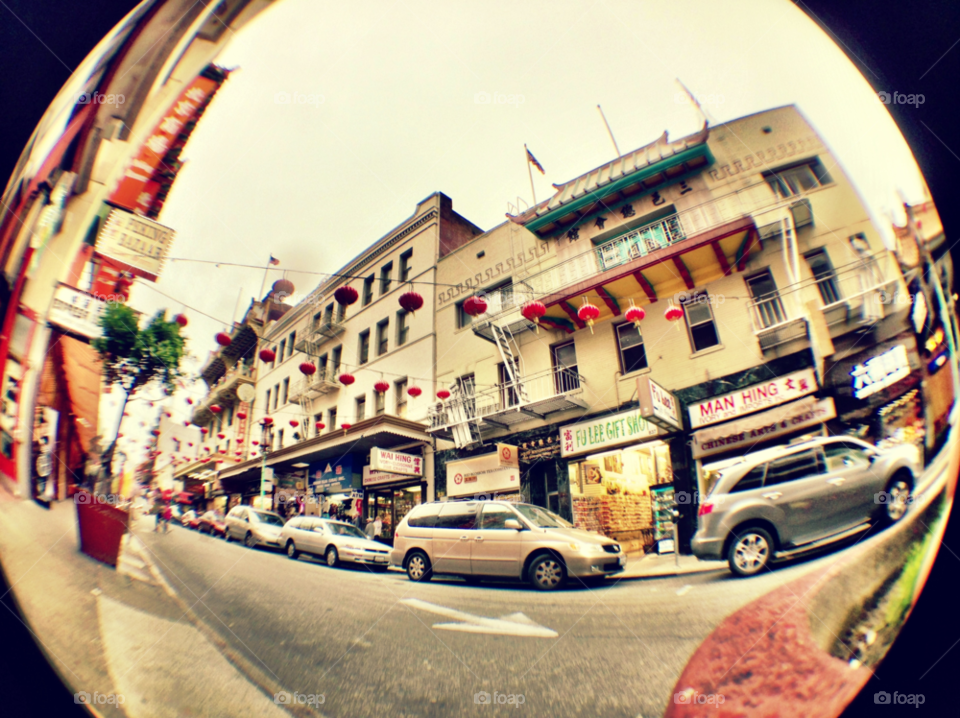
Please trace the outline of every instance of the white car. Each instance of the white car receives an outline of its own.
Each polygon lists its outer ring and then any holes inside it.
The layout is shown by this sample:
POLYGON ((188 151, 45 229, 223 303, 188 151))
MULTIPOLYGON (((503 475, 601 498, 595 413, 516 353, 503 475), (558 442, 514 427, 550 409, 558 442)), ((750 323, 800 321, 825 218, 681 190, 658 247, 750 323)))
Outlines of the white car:
POLYGON ((235 506, 228 514, 226 518, 226 540, 236 539, 242 541, 249 549, 260 545, 279 547, 283 545, 280 540, 280 534, 284 524, 283 519, 275 512, 256 509, 248 506, 235 506))
POLYGON ((290 559, 297 559, 301 553, 323 557, 328 566, 334 567, 343 561, 370 565, 380 570, 387 570, 390 547, 384 544, 370 539, 361 531, 349 523, 306 516, 300 516, 290 519, 280 532, 282 545, 290 559))

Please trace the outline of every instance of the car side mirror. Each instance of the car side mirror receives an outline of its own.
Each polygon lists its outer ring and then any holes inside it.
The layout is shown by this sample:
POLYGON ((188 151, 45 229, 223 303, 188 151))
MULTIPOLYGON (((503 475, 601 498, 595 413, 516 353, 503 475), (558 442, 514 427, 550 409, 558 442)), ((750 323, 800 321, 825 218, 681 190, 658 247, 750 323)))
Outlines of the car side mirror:
POLYGON ((518 530, 522 530, 522 526, 518 520, 514 519, 506 519, 504 522, 504 528, 518 530))

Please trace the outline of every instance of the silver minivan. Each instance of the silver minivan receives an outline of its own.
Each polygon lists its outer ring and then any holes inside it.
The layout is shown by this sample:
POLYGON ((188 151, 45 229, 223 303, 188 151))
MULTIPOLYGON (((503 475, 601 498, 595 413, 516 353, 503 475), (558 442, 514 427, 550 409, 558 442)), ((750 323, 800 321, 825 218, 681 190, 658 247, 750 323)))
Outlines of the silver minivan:
POLYGON ((620 545, 607 537, 576 528, 558 515, 535 505, 492 500, 488 501, 451 501, 427 503, 414 508, 397 526, 390 558, 391 565, 404 568, 411 581, 427 581, 434 574, 449 574, 473 580, 493 578, 528 580, 538 590, 558 589, 569 578, 596 578, 615 574, 625 570, 626 556, 620 545))

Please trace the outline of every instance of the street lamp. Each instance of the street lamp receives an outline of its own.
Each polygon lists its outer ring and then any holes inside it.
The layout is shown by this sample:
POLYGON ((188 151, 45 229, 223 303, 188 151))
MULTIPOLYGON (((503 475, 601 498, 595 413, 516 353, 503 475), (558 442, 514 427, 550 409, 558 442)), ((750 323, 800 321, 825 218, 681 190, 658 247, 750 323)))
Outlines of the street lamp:
POLYGON ((261 510, 263 507, 265 496, 265 488, 267 477, 267 472, 266 461, 272 445, 273 437, 273 420, 269 417, 265 417, 260 423, 262 433, 260 445, 261 457, 260 505, 261 510))

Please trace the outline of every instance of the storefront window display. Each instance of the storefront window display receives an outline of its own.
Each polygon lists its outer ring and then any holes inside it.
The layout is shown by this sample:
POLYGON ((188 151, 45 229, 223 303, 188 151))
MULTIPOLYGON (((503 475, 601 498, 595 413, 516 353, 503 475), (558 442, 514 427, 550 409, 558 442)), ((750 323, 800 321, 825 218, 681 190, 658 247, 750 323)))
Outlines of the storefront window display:
POLYGON ((366 509, 364 519, 364 527, 368 519, 380 518, 381 522, 380 538, 385 542, 392 543, 395 529, 398 524, 413 508, 421 503, 422 490, 419 483, 412 486, 389 488, 366 489, 366 509))
POLYGON ((923 449, 925 433, 925 424, 919 389, 914 389, 877 410, 877 414, 880 424, 879 440, 877 444, 878 448, 883 448, 906 443, 912 443, 923 449))
POLYGON ((639 541, 647 548, 653 545, 656 532, 651 487, 665 487, 672 484, 673 478, 669 447, 664 441, 655 441, 632 447, 590 455, 569 464, 574 524, 578 528, 595 531, 622 542, 639 541))

